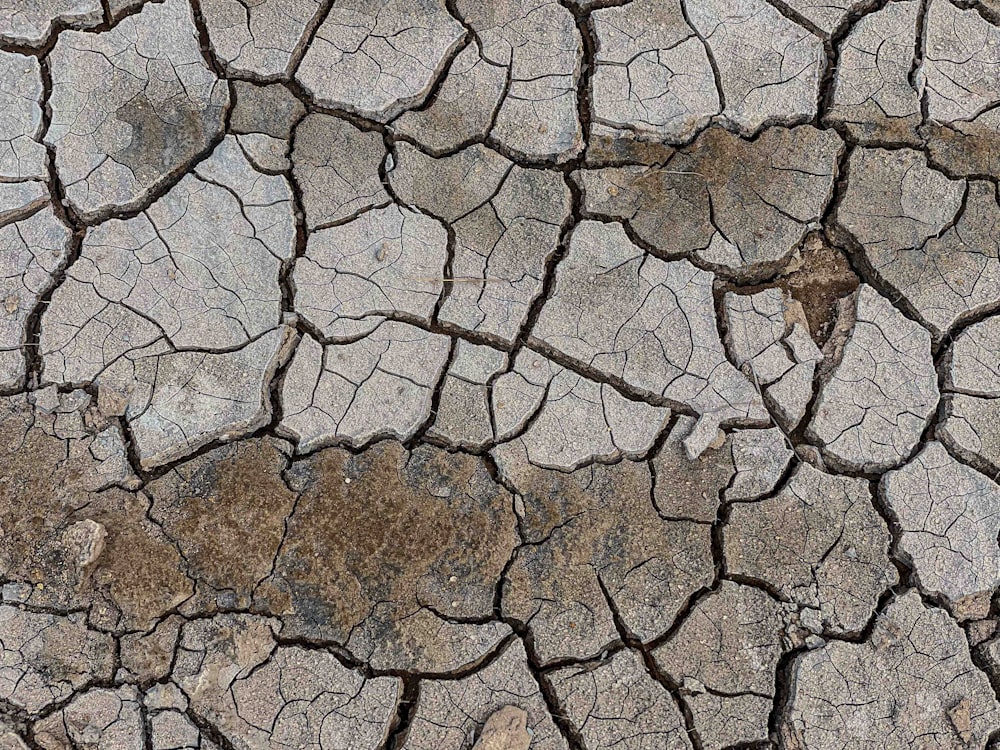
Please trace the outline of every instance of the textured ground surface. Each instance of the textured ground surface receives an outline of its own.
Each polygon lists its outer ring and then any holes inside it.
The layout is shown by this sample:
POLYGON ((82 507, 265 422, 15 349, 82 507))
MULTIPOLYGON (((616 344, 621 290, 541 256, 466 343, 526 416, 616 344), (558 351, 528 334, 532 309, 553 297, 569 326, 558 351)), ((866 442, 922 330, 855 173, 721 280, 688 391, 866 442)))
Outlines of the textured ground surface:
POLYGON ((1000 3, 995 0, 0 0, 0 750, 750 750, 952 750, 1000 747, 1000 3))

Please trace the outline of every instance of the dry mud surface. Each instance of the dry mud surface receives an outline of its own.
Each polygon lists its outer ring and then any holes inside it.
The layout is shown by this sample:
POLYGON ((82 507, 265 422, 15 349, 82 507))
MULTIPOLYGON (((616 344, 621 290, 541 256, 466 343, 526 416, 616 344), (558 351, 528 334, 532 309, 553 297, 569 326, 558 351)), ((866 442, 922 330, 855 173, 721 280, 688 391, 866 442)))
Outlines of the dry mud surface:
POLYGON ((0 750, 956 750, 1000 747, 1000 3, 995 0, 0 0, 0 750))

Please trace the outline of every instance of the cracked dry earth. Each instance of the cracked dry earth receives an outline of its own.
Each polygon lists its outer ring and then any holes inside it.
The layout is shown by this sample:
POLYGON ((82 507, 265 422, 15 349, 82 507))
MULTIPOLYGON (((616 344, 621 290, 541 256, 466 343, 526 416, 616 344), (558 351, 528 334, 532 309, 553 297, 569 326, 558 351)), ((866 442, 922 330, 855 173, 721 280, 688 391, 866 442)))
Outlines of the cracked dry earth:
POLYGON ((997 0, 0 0, 0 750, 753 750, 952 750, 1000 747, 1000 4, 997 0))

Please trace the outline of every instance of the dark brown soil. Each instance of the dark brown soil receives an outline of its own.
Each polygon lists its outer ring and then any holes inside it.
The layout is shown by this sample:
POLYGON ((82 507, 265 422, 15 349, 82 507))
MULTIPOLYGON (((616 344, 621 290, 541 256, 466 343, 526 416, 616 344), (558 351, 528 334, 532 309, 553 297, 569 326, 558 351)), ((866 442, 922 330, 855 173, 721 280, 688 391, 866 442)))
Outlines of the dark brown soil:
POLYGON ((823 347, 832 332, 838 313, 838 301, 852 294, 858 287, 860 283, 843 252, 826 243, 820 234, 811 234, 805 240, 798 253, 790 259, 784 271, 770 282, 750 287, 741 287, 732 289, 744 294, 757 292, 767 288, 780 288, 801 304, 805 313, 810 333, 818 346, 823 347))

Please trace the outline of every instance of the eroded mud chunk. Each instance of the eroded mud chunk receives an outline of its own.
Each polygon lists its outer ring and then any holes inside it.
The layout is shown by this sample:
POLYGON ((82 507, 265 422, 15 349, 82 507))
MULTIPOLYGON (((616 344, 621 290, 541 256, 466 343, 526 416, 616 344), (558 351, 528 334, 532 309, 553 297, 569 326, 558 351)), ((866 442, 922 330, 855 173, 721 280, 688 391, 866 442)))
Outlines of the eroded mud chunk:
POLYGON ((666 517, 685 518, 711 524, 716 518, 723 493, 732 481, 736 471, 732 450, 732 439, 727 437, 721 446, 711 447, 694 460, 689 459, 684 447, 684 440, 695 425, 695 419, 688 417, 679 417, 657 454, 649 462, 654 478, 653 500, 658 512, 666 517))
POLYGON ((787 430, 794 430, 805 415, 813 396, 814 378, 817 366, 824 358, 808 331, 801 307, 795 306, 775 287, 750 295, 727 293, 723 301, 723 311, 727 324, 727 343, 736 365, 751 375, 765 397, 765 402, 775 419, 787 430))
POLYGON ((509 704, 491 714, 484 724, 476 744, 472 750, 527 750, 533 735, 527 730, 527 711, 509 704))

